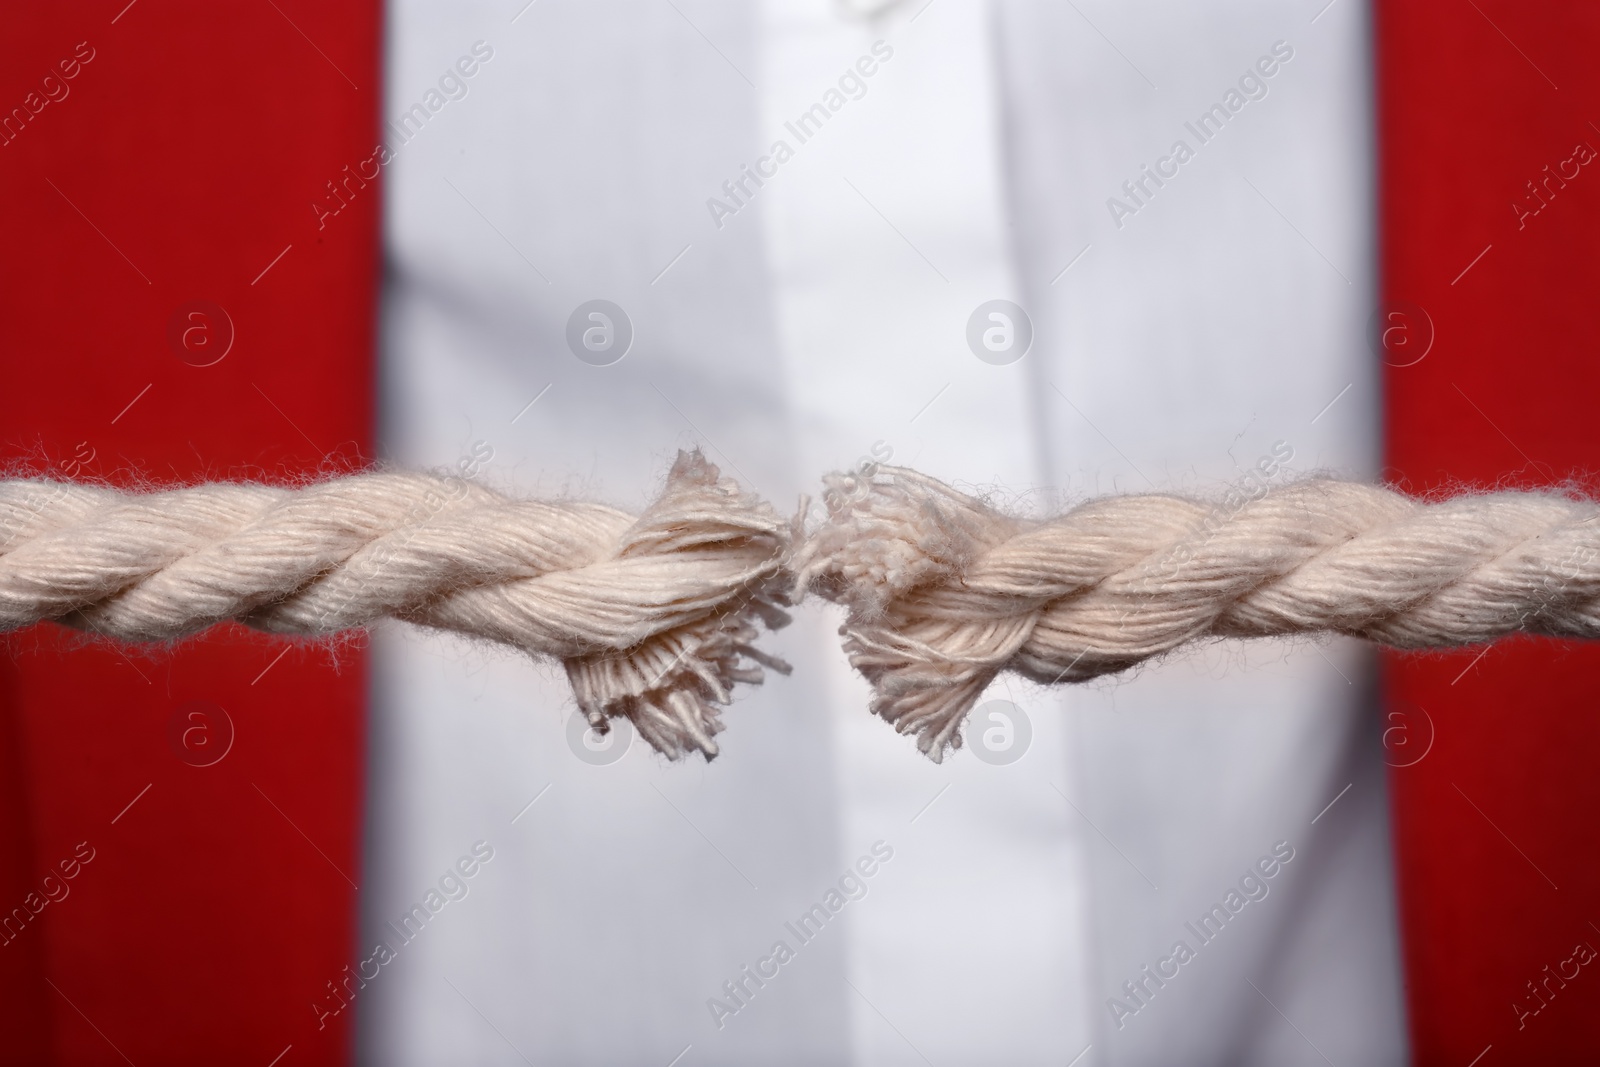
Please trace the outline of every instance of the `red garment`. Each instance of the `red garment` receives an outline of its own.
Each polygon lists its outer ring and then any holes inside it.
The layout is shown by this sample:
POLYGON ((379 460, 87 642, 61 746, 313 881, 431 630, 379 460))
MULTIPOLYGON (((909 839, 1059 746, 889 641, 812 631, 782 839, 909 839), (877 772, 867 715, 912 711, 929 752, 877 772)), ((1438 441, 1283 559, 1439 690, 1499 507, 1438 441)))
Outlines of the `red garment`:
MULTIPOLYGON (((224 476, 285 479, 360 464, 372 449, 374 312, 379 208, 376 184, 348 186, 348 206, 319 230, 311 204, 377 141, 381 7, 375 3, 112 3, 16 6, 0 39, 0 197, 7 206, 0 292, 0 456, 66 477, 169 484, 224 476), (232 330, 213 311, 173 318, 193 300, 222 306, 232 330)), ((349 1012, 319 1030, 310 1004, 354 961, 361 835, 365 658, 359 648, 298 647, 231 626, 171 650, 126 650, 47 625, 5 638, 0 657, 0 907, 13 923, 0 938, 0 1061, 8 1063, 267 1064, 292 1044, 283 1064, 342 1063, 350 1057, 349 1012), (226 733, 219 707, 236 734, 223 759, 205 767, 226 733)))
MULTIPOLYGON (((1594 51, 1600 44, 1600 8, 1579 2, 1532 6, 1477 0, 1472 3, 1381 3, 1377 12, 1383 294, 1425 308, 1436 336, 1425 359, 1387 369, 1387 474, 1413 493, 1473 487, 1552 485, 1577 476, 1589 485, 1600 461, 1594 406, 1600 383, 1592 325, 1600 277, 1600 160, 1578 164, 1576 146, 1600 149, 1594 51)), ((1432 748, 1418 763, 1393 770, 1400 907, 1416 1064, 1465 1067, 1492 1045, 1480 1065, 1593 1063, 1600 1047, 1600 965, 1563 964, 1581 942, 1600 950, 1600 864, 1592 829, 1600 806, 1599 646, 1516 639, 1481 651, 1387 657, 1392 762, 1413 760, 1430 733, 1432 748)))

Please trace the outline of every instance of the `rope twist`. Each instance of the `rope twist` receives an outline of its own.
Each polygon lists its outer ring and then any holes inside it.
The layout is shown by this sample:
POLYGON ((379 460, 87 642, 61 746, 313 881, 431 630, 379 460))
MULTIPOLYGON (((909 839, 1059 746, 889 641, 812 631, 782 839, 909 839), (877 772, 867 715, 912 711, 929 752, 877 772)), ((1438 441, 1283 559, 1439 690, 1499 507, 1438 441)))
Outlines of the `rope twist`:
POLYGON ((759 620, 774 628, 786 623, 778 577, 789 538, 785 523, 697 454, 680 454, 660 498, 638 518, 598 503, 517 501, 462 478, 410 472, 363 473, 299 488, 221 482, 146 494, 43 480, 0 481, 0 633, 47 620, 126 641, 174 641, 229 619, 276 635, 316 637, 369 626, 382 616, 489 639, 563 661, 581 711, 603 733, 612 717, 626 715, 653 746, 673 759, 693 750, 716 755, 717 705, 728 703, 735 682, 760 683, 763 666, 787 672, 787 665, 753 648, 759 620))
POLYGON ((844 651, 873 687, 872 709, 937 762, 960 744, 964 716, 1002 670, 1048 686, 1121 672, 1198 640, 1337 632, 1404 649, 1476 644, 1518 632, 1568 638, 1600 637, 1600 504, 1559 491, 1495 492, 1428 503, 1364 484, 1313 478, 1217 505, 1166 493, 1093 499, 1049 520, 1021 519, 907 468, 879 467, 869 479, 829 475, 830 515, 810 531, 739 488, 697 452, 679 454, 660 497, 638 517, 592 502, 515 500, 465 478, 413 472, 366 472, 296 488, 226 481, 144 494, 46 479, 0 480, 0 633, 48 621, 129 642, 176 641, 228 620, 281 636, 317 637, 368 627, 384 616, 503 643, 563 661, 579 708, 599 732, 622 715, 664 756, 717 755, 720 714, 736 683, 760 684, 764 667, 787 673, 789 666, 755 647, 760 628, 787 624, 784 607, 808 591, 845 606, 844 651))
MULTIPOLYGON (((797 582, 849 607, 843 644, 852 663, 874 687, 872 710, 902 732, 915 734, 919 748, 936 761, 962 741, 958 728, 996 674, 1007 669, 1045 686, 1116 673, 1200 639, 1268 637, 1332 631, 1406 649, 1475 644, 1518 632, 1582 639, 1600 636, 1600 513, 1595 502, 1551 491, 1499 492, 1426 503, 1381 487, 1326 479, 1301 480, 1225 507, 1163 493, 1093 499, 1047 522, 1015 519, 916 471, 883 466, 866 490, 832 495, 845 502, 793 555, 797 582)), ((833 475, 829 486, 841 489, 849 476, 833 475)))

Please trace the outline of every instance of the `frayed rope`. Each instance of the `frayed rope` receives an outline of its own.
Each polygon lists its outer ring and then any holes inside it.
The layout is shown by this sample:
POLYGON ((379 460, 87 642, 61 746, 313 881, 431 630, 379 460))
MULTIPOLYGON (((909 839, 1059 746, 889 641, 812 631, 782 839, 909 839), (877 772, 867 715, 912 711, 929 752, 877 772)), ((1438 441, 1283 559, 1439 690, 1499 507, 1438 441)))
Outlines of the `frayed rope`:
POLYGON ((1476 644, 1519 632, 1571 638, 1600 637, 1600 505, 1557 491, 1494 492, 1426 503, 1377 486, 1314 478, 1225 506, 1164 494, 1097 498, 1046 521, 1015 518, 908 468, 879 467, 868 481, 830 475, 830 514, 811 530, 742 490, 697 452, 680 453, 661 496, 638 517, 598 504, 515 500, 464 479, 409 472, 358 473, 297 489, 229 481, 143 494, 41 479, 0 480, 0 633, 48 621, 127 641, 173 641, 229 619, 274 634, 314 637, 367 627, 383 615, 503 643, 564 662, 578 706, 598 731, 622 715, 664 756, 717 755, 718 712, 737 683, 760 684, 764 667, 788 673, 788 665, 754 647, 760 629, 786 625, 786 607, 808 591, 846 606, 844 650, 873 687, 872 709, 936 761, 961 744, 960 724, 991 681, 1005 669, 1046 685, 1115 673, 1199 639, 1335 632, 1409 649, 1476 644))

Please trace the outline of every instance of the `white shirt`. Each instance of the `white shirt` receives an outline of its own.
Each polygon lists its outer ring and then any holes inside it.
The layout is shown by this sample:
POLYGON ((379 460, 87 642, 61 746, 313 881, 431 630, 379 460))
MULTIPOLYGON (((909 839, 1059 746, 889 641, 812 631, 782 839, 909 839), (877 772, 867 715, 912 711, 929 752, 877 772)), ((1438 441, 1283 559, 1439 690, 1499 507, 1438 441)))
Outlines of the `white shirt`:
MULTIPOLYGON (((445 465, 492 447, 482 478, 525 495, 575 493, 637 509, 649 501, 677 447, 693 447, 785 509, 829 470, 884 456, 1035 512, 1109 491, 1222 491, 1260 458, 1292 449, 1290 468, 1372 476, 1377 459, 1376 368, 1362 336, 1374 289, 1364 11, 1356 4, 1292 14, 1268 3, 1071 5, 943 0, 871 14, 823 0, 582 4, 391 4, 387 115, 402 116, 478 41, 490 51, 388 164, 383 374, 385 452, 405 465, 445 465), (597 297, 622 307, 634 338, 620 362, 594 367, 567 349, 568 317, 597 297), (968 319, 997 298, 1024 308, 1034 340, 1018 362, 985 363, 967 343, 968 319), (1281 41, 1294 53, 1256 81, 1205 143, 1187 129, 1281 41)), ((567 743, 572 702, 559 667, 395 626, 377 642, 362 945, 375 940, 481 839, 495 855, 360 994, 360 1056, 373 1063, 649 1063, 1076 1064, 1402 1063, 1405 1058, 1381 752, 1368 655, 1346 642, 1204 646, 1111 682, 1048 691, 1004 677, 985 696, 1020 706, 1032 735, 1021 758, 994 766, 965 751, 936 766, 867 711, 867 689, 838 651, 835 610, 811 601, 766 645, 797 665, 728 708, 721 759, 668 765, 639 741, 615 764, 585 763, 567 743), (1208 944, 1188 931, 1281 841, 1294 853, 1208 944), (818 932, 794 924, 852 872, 861 888, 818 932), (1194 958, 1163 965, 1183 939, 1194 958)), ((1018 724, 984 717, 1002 745, 1018 724)))

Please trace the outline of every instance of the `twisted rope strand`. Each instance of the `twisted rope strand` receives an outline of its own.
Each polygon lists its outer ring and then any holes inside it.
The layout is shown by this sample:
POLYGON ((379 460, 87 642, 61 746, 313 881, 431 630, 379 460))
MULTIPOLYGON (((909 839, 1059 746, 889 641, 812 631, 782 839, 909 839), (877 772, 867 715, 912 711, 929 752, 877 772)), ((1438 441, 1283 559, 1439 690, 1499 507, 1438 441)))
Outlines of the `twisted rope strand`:
POLYGON ((830 477, 835 499, 847 501, 790 558, 796 582, 848 607, 843 647, 874 689, 872 709, 937 761, 961 742, 959 727, 988 684, 1004 669, 1046 685, 1116 673, 1198 639, 1336 632, 1406 649, 1481 643, 1517 632, 1586 639, 1600 634, 1600 505, 1551 491, 1503 492, 1425 503, 1377 486, 1320 479, 1292 483, 1226 509, 1168 494, 1095 499, 1044 523, 1013 518, 914 471, 885 467, 850 501, 844 476, 830 477))
POLYGON ((403 472, 364 473, 298 488, 223 482, 147 494, 41 480, 0 481, 0 633, 48 620, 129 641, 174 641, 228 619, 283 636, 319 636, 367 626, 384 616, 484 638, 563 661, 579 708, 598 731, 623 715, 665 756, 713 755, 732 687, 789 667, 755 647, 761 629, 785 625, 784 605, 808 590, 845 605, 844 650, 873 687, 872 709, 937 761, 959 745, 965 715, 1001 670, 1049 685, 1119 672, 1200 639, 1339 632, 1406 649, 1479 643, 1517 632, 1588 639, 1600 633, 1600 504, 1556 491, 1503 492, 1425 503, 1380 487, 1314 478, 1220 505, 1164 494, 1097 498, 1046 521, 1019 519, 910 469, 881 467, 865 482, 829 476, 831 515, 809 533, 737 487, 698 453, 680 453, 659 499, 637 517, 596 503, 517 501, 462 478, 403 472))
POLYGON ((720 724, 715 705, 729 702, 734 682, 760 683, 762 666, 787 672, 787 665, 753 650, 758 620, 775 627, 786 623, 776 582, 788 541, 786 525, 770 507, 744 494, 698 453, 680 454, 661 497, 638 518, 596 503, 515 501, 458 477, 403 472, 365 473, 296 489, 220 482, 144 495, 41 480, 0 481, 0 632, 49 620, 128 641, 171 641, 231 619, 267 632, 310 637, 368 626, 385 614, 426 626, 487 638, 564 661, 580 707, 602 733, 613 716, 626 715, 655 747, 674 759, 694 749, 714 757, 720 724))

